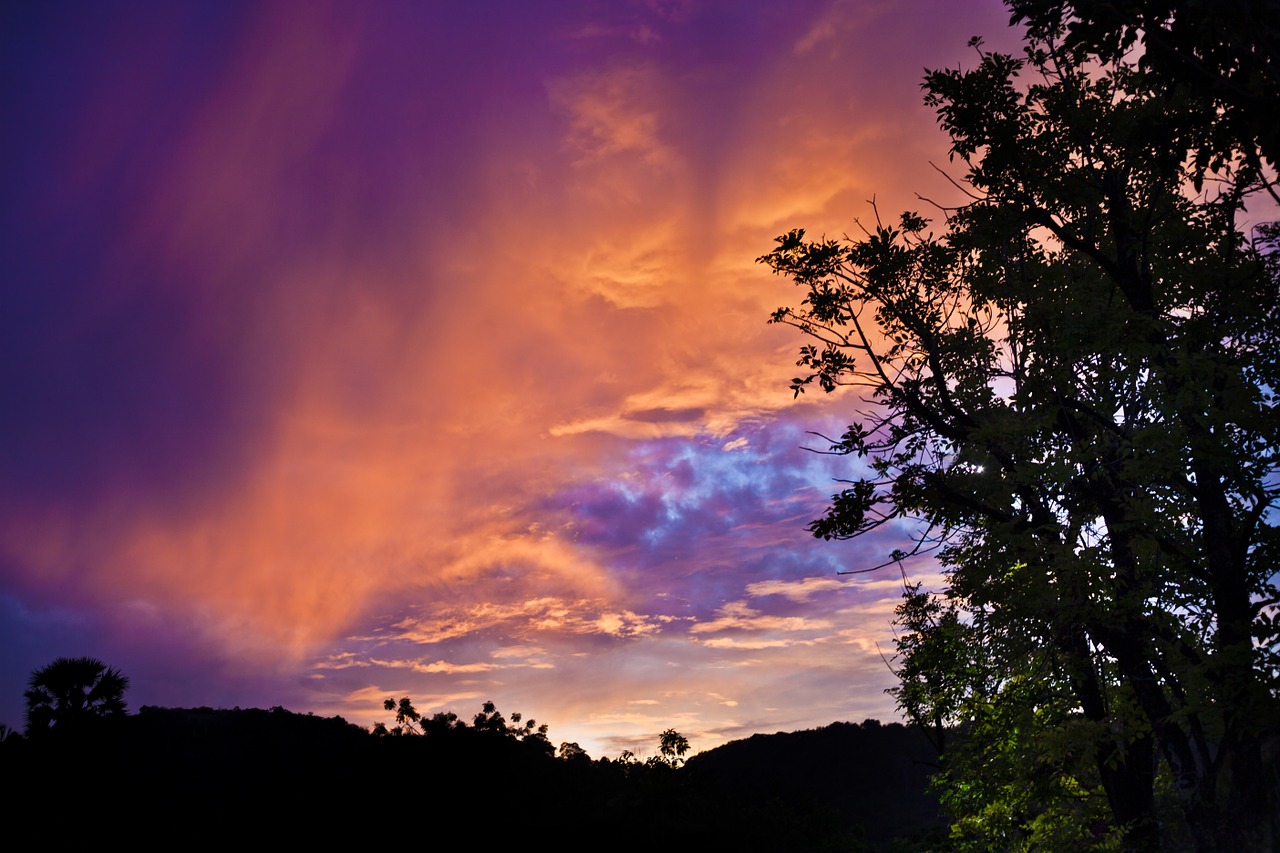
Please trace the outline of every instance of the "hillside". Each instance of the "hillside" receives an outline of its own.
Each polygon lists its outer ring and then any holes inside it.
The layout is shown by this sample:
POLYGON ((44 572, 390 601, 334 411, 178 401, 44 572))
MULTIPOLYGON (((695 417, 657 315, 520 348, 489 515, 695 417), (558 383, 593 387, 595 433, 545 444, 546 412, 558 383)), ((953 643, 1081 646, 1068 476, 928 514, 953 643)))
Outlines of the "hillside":
POLYGON ((841 823, 864 829, 866 844, 873 849, 885 848, 894 838, 917 838, 943 826, 937 800, 926 792, 929 775, 936 769, 937 753, 920 732, 896 723, 884 725, 870 719, 860 725, 841 721, 820 729, 768 735, 758 734, 692 757, 686 769, 691 773, 713 775, 727 783, 731 781, 758 799, 765 791, 790 800, 807 799, 840 816, 841 823))
POLYGON ((453 719, 424 722, 425 735, 380 737, 338 718, 327 719, 275 709, 147 709, 75 731, 29 740, 14 738, 0 746, 0 779, 12 828, 55 828, 67 842, 92 843, 108 826, 134 844, 169 843, 196 830, 201 838, 229 843, 252 837, 300 843, 343 837, 401 839, 449 836, 512 844, 552 835, 559 850, 635 849, 865 851, 886 849, 894 837, 917 837, 937 825, 936 804, 924 794, 929 744, 900 725, 836 723, 820 730, 752 737, 697 755, 683 769, 656 762, 556 757, 549 741, 540 735, 516 737, 513 728, 488 730, 453 719))

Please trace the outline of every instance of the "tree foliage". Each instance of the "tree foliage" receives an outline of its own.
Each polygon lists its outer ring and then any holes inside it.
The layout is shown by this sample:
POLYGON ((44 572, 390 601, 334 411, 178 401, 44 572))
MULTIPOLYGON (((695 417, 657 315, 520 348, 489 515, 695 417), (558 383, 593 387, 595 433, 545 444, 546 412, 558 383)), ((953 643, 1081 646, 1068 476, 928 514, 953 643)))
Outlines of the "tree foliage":
POLYGON ((661 733, 659 739, 659 754, 650 759, 650 767, 659 764, 674 768, 681 766, 684 762, 684 755, 691 749, 687 738, 672 728, 668 728, 661 733))
POLYGON ((380 736, 390 735, 395 736, 410 736, 423 733, 418 727, 421 723, 421 715, 413 705, 410 698, 406 696, 401 698, 398 702, 392 698, 385 699, 383 706, 385 711, 396 711, 394 727, 389 730, 383 722, 376 723, 373 730, 373 734, 380 736))
POLYGON ((119 670, 106 666, 102 661, 89 657, 76 658, 59 658, 32 673, 25 692, 26 706, 26 733, 28 737, 37 737, 54 731, 63 732, 78 729, 93 721, 123 715, 126 709, 124 694, 130 682, 119 670))
POLYGON ((590 761, 590 755, 576 742, 562 742, 557 752, 557 757, 566 761, 577 762, 590 761))
MULTIPOLYGON (((785 234, 761 261, 805 290, 800 307, 779 309, 771 318, 806 333, 793 390, 861 388, 868 406, 828 450, 858 459, 857 472, 809 530, 824 539, 850 539, 905 520, 921 531, 894 559, 933 551, 948 572, 940 598, 909 587, 902 610, 900 706, 939 734, 956 725, 976 736, 993 780, 998 756, 1033 750, 1051 783, 1022 807, 1004 809, 1008 831, 987 843, 1012 848, 1014 835, 1043 848, 1059 826, 1063 846, 1123 843, 1137 850, 1159 846, 1156 787, 1166 778, 1190 836, 1200 850, 1272 849, 1276 762, 1264 745, 1280 734, 1277 533, 1280 270, 1275 227, 1243 225, 1250 206, 1274 197, 1274 112, 1259 116, 1253 97, 1276 100, 1276 89, 1252 84, 1275 71, 1274 8, 1257 14, 1271 22, 1233 43, 1208 33, 1200 5, 1187 2, 1067 3, 1011 2, 1015 18, 1030 21, 1022 57, 986 51, 976 39, 974 69, 930 71, 923 87, 964 173, 965 204, 941 210, 939 223, 910 212, 886 225, 878 213, 856 240, 807 239, 801 229, 785 234), (1189 73, 1150 52, 1158 39, 1173 39, 1178 57, 1217 58, 1217 77, 1189 73), (1081 838, 1079 818, 1103 800, 1108 820, 1081 838)), ((958 827, 994 827, 982 814, 1036 788, 1025 774, 1003 791, 953 798, 958 827)), ((954 792, 975 782, 961 755, 948 769, 954 792)))
MULTIPOLYGON (((943 759, 932 785, 954 819, 951 842, 954 849, 966 851, 1112 849, 1124 842, 1123 834, 1109 824, 1108 802, 1094 754, 1100 735, 1096 724, 1079 714, 1071 690, 1055 666, 1056 649, 1044 645, 1040 638, 992 630, 990 613, 979 608, 966 613, 954 598, 929 594, 918 584, 908 586, 896 613, 899 686, 892 690, 905 714, 931 736, 943 759)), ((1153 763, 1149 738, 1131 744, 1131 750, 1145 749, 1145 763, 1153 763)))
POLYGON ((1193 153, 1196 170, 1202 172, 1224 152, 1235 150, 1259 168, 1263 157, 1273 165, 1280 163, 1280 123, 1274 119, 1280 109, 1280 12, 1276 3, 1253 0, 1216 0, 1212 3, 1161 0, 1009 0, 1014 23, 1025 22, 1037 38, 1058 38, 1063 49, 1084 56, 1095 56, 1112 63, 1126 59, 1140 45, 1142 53, 1133 60, 1144 73, 1150 87, 1165 97, 1183 99, 1196 113, 1194 122, 1172 120, 1162 127, 1186 134, 1173 143, 1193 153))
POLYGON ((517 740, 541 746, 548 754, 554 754, 554 748, 547 737, 548 725, 544 724, 539 725, 532 717, 524 721, 521 712, 512 712, 509 722, 497 709, 493 701, 486 701, 482 706, 482 710, 473 718, 473 726, 476 731, 490 732, 517 740))
POLYGON ((445 735, 462 731, 506 738, 526 744, 534 750, 552 755, 555 750, 547 737, 548 725, 540 725, 532 718, 525 720, 520 712, 511 713, 509 720, 492 701, 486 701, 474 716, 470 727, 453 712, 438 712, 430 717, 424 717, 414 706, 409 696, 397 700, 388 697, 383 704, 384 711, 396 711, 394 726, 390 727, 381 722, 375 723, 371 733, 377 736, 445 735))

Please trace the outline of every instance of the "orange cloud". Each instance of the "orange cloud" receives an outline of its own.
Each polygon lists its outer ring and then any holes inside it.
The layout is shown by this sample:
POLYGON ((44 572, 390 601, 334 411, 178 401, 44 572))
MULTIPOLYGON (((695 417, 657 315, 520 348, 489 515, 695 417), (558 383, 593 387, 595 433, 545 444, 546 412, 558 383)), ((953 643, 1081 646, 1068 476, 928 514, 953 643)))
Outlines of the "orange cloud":
MULTIPOLYGON (((50 341, 74 340, 138 302, 180 302, 191 327, 179 374, 210 378, 206 396, 229 401, 206 426, 218 435, 213 459, 180 459, 194 471, 159 472, 154 492, 123 482, 82 504, 34 503, 5 510, 0 546, 18 582, 86 602, 119 602, 164 613, 245 666, 309 671, 318 701, 349 714, 411 689, 433 702, 470 700, 496 686, 587 721, 579 737, 644 737, 673 723, 710 729, 728 706, 742 727, 769 717, 786 691, 744 684, 742 668, 788 673, 812 664, 805 651, 822 642, 846 642, 888 606, 893 590, 859 584, 864 603, 841 612, 823 601, 840 586, 823 564, 792 567, 793 577, 727 572, 761 543, 781 555, 798 552, 805 520, 747 517, 723 494, 674 542, 656 541, 682 508, 654 500, 654 543, 590 542, 570 493, 581 485, 625 482, 644 442, 685 441, 709 467, 733 458, 737 477, 790 457, 769 448, 765 427, 835 408, 823 400, 794 403, 788 390, 797 338, 763 320, 794 294, 754 262, 787 227, 842 233, 871 196, 906 200, 942 147, 916 97, 919 57, 909 52, 895 69, 866 34, 870 19, 899 50, 919 17, 894 5, 828 4, 761 44, 688 51, 690 22, 724 11, 698 5, 629 8, 619 20, 548 22, 535 38, 513 33, 483 62, 468 47, 505 36, 487 23, 453 34, 435 9, 406 34, 379 11, 322 3, 300 16, 287 4, 254 8, 189 103, 165 106, 164 150, 132 150, 155 134, 127 79, 106 88, 116 100, 84 120, 76 167, 50 204, 69 204, 122 168, 138 184, 106 254, 85 265, 104 279, 75 324, 50 331, 50 341), (816 608, 806 617, 770 612, 783 599, 816 608), (554 666, 556 685, 522 680, 554 666), (660 702, 649 716, 624 712, 643 702, 660 702)), ((872 685, 874 700, 842 695, 808 703, 823 710, 883 703, 881 661, 857 659, 837 676, 872 685)), ((175 70, 148 55, 126 64, 139 79, 164 79, 175 70)), ((165 418, 168 401, 147 399, 135 418, 165 418)), ((804 502, 790 492, 765 498, 799 514, 804 502)))

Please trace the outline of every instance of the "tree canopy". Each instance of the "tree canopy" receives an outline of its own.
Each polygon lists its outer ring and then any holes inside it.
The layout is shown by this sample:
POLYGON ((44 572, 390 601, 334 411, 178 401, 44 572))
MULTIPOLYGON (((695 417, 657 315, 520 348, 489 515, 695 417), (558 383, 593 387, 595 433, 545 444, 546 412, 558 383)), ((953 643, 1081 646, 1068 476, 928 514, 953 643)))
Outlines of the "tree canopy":
POLYGON ((672 767, 676 767, 683 763, 685 754, 689 751, 690 747, 688 739, 673 728, 668 728, 660 734, 660 744, 658 760, 672 767))
POLYGON ((820 538, 846 540, 892 524, 919 531, 890 560, 932 552, 946 569, 947 588, 930 593, 911 587, 900 611, 902 681, 896 695, 907 714, 940 732, 961 725, 991 782, 1001 767, 1040 766, 1054 782, 1034 801, 1011 804, 1010 790, 1036 790, 1022 783, 975 793, 963 750, 943 760, 953 786, 957 836, 982 849, 1107 844, 1154 850, 1182 832, 1198 850, 1270 850, 1277 841, 1274 741, 1280 734, 1280 595, 1276 587, 1280 340, 1280 229, 1248 218, 1275 200, 1275 114, 1258 106, 1276 100, 1276 4, 1247 4, 1258 25, 1227 40, 1214 34, 1202 4, 1173 2, 1079 3, 1011 0, 1014 20, 1029 23, 1020 57, 986 50, 976 38, 973 69, 929 71, 923 86, 963 175, 964 204, 867 223, 855 240, 809 239, 801 229, 785 234, 761 261, 802 288, 803 301, 772 316, 808 335, 793 390, 862 388, 859 418, 826 449, 857 460, 843 488, 809 529, 820 538), (1176 828, 1158 811, 1165 798, 1176 804, 1176 828))
POLYGON ((407 696, 401 698, 398 702, 393 698, 387 698, 383 704, 384 711, 396 711, 394 727, 390 729, 383 723, 379 722, 374 725, 373 733, 377 735, 410 736, 422 733, 418 727, 421 723, 422 716, 413 705, 411 699, 407 696))
POLYGON ((126 709, 124 695, 130 682, 119 670, 108 667, 102 661, 89 657, 59 658, 32 673, 25 692, 26 706, 26 732, 29 737, 42 735, 52 731, 65 731, 75 729, 93 720, 123 715, 126 709))

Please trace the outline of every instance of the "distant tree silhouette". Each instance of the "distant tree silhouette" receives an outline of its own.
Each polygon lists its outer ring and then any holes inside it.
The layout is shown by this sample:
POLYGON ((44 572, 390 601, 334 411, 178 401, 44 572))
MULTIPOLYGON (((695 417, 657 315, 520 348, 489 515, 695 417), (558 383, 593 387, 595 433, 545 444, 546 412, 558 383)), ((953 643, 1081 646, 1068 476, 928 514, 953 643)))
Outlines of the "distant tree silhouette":
POLYGON ((473 717, 473 727, 479 731, 487 731, 511 737, 517 740, 529 739, 546 741, 546 735, 548 728, 547 724, 538 725, 533 718, 524 721, 521 712, 512 713, 509 723, 492 701, 486 701, 482 706, 482 711, 473 717))
POLYGON ((558 757, 563 760, 572 761, 589 761, 590 757, 584 748, 575 742, 561 742, 559 749, 558 757))
POLYGON ((477 713, 473 719, 472 726, 479 731, 488 731, 506 734, 507 730, 506 718, 497 710, 494 702, 486 701, 482 706, 481 712, 477 713))
POLYGON ((687 738, 672 728, 668 728, 660 736, 660 755, 653 760, 673 767, 677 767, 684 763, 684 756, 690 748, 687 738))
POLYGON ((59 658, 31 674, 26 692, 26 732, 29 737, 76 727, 88 721, 125 714, 124 694, 130 682, 119 670, 107 667, 102 661, 89 657, 76 658, 59 658))
POLYGON ((396 711, 395 728, 390 730, 381 722, 375 724, 373 734, 380 736, 389 735, 400 736, 421 734, 416 725, 420 723, 421 715, 413 706, 410 698, 406 696, 401 698, 398 702, 391 697, 384 701, 384 711, 396 711))
POLYGON ((467 728, 466 723, 453 712, 438 712, 429 718, 422 720, 420 725, 424 734, 441 734, 467 728))

